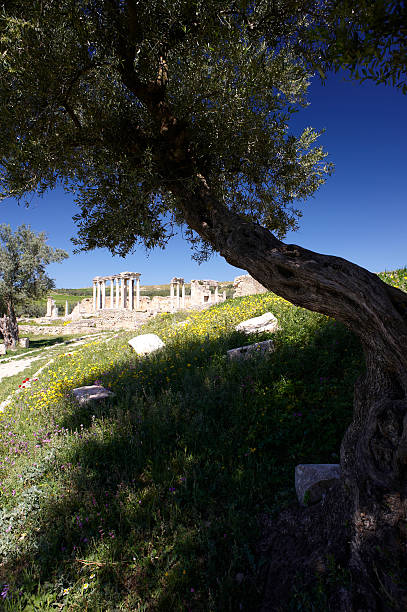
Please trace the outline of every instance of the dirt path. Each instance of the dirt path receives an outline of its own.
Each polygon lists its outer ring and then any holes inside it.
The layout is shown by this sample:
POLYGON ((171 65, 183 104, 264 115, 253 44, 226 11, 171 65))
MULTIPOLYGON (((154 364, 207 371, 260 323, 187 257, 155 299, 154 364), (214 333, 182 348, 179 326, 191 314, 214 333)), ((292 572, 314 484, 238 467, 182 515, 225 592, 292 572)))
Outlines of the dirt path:
POLYGON ((12 376, 21 372, 28 368, 32 363, 38 360, 43 358, 43 354, 40 355, 31 357, 32 358, 24 358, 11 362, 0 364, 0 381, 4 378, 12 376))
POLYGON ((0 381, 4 378, 12 376, 21 372, 30 367, 33 362, 40 360, 44 358, 44 352, 52 352, 56 348, 65 345, 71 348, 83 344, 89 339, 94 339, 98 338, 103 334, 95 334, 88 336, 82 336, 78 338, 75 338, 69 341, 61 342, 45 348, 37 355, 30 357, 25 357, 24 354, 10 357, 10 359, 3 363, 0 363, 0 381))
MULTIPOLYGON (((29 368, 33 362, 44 359, 44 349, 41 354, 30 357, 19 356, 11 357, 9 362, 0 364, 0 381, 4 378, 13 376, 29 368)), ((84 336, 50 346, 45 349, 45 353, 49 353, 51 357, 54 349, 65 344, 70 353, 72 348, 76 348, 90 340, 104 339, 107 343, 118 335, 118 332, 112 336, 105 337, 110 332, 101 332, 101 333, 84 336)), ((50 358, 46 363, 42 365, 40 369, 31 377, 33 378, 37 378, 41 371, 53 362, 54 358, 50 358)), ((1 413, 11 400, 12 394, 0 403, 0 411, 1 413)))

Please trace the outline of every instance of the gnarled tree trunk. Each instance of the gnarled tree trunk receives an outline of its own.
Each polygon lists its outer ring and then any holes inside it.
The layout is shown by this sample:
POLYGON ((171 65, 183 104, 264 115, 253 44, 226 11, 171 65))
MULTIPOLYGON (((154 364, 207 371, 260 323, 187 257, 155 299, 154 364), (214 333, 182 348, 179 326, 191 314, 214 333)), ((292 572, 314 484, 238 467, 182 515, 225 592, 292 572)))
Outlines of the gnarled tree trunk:
MULTIPOLYGON (((333 509, 338 503, 340 520, 350 524, 351 536, 348 564, 352 574, 352 586, 340 609, 364 611, 407 610, 407 501, 407 295, 383 282, 374 274, 341 258, 319 254, 294 245, 284 244, 265 228, 247 220, 228 209, 212 195, 210 186, 196 168, 185 127, 173 114, 165 98, 165 85, 160 83, 149 89, 139 82, 133 72, 133 55, 123 62, 123 82, 146 106, 157 124, 162 141, 156 152, 156 162, 161 165, 162 187, 174 193, 185 222, 227 260, 230 264, 246 270, 264 286, 297 305, 332 317, 343 323, 361 338, 366 360, 366 375, 356 384, 353 420, 342 442, 341 453, 342 486, 334 490, 326 505, 333 509), (192 194, 186 185, 194 175, 198 184, 192 194)), ((332 513, 327 513, 324 527, 316 521, 314 527, 329 538, 332 530, 332 513)), ((310 520, 321 521, 321 513, 310 514, 310 520)), ((343 548, 348 548, 348 543, 344 537, 343 548)))
POLYGON ((297 305, 331 316, 347 325, 361 339, 366 359, 366 375, 356 383, 353 420, 342 442, 341 454, 342 490, 333 492, 341 505, 346 498, 346 506, 341 513, 343 520, 350 522, 351 534, 349 565, 352 577, 348 610, 407 610, 407 503, 407 295, 383 282, 374 274, 341 258, 319 254, 294 245, 284 244, 263 227, 242 219, 213 198, 204 178, 199 175, 200 185, 193 196, 182 194, 182 186, 171 187, 181 201, 182 211, 190 227, 213 246, 230 264, 245 269, 264 286, 297 305))
POLYGON ((19 339, 19 334, 17 320, 16 316, 12 302, 7 302, 7 314, 0 318, 0 333, 3 337, 6 348, 14 349, 16 346, 19 339))

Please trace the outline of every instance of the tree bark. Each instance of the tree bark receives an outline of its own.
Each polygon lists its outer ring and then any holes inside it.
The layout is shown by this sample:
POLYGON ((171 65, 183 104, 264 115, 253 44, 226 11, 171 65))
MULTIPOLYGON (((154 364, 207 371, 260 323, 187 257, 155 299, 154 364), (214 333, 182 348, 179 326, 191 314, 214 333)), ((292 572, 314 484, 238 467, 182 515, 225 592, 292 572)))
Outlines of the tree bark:
POLYGON ((0 333, 2 334, 6 348, 15 349, 19 339, 19 334, 17 320, 14 308, 12 302, 7 302, 7 314, 0 318, 0 333))
POLYGON ((246 270, 265 287, 299 306, 328 315, 342 322, 361 338, 366 361, 366 374, 356 383, 353 420, 346 433, 341 447, 342 499, 345 492, 348 501, 344 516, 350 522, 352 533, 349 566, 352 575, 351 610, 407 610, 407 502, 407 295, 383 282, 374 274, 342 258, 315 253, 292 244, 284 244, 263 227, 248 221, 231 211, 211 196, 210 189, 202 176, 198 176, 199 185, 194 194, 183 193, 180 183, 170 186, 177 197, 187 224, 207 241, 231 264, 246 270))

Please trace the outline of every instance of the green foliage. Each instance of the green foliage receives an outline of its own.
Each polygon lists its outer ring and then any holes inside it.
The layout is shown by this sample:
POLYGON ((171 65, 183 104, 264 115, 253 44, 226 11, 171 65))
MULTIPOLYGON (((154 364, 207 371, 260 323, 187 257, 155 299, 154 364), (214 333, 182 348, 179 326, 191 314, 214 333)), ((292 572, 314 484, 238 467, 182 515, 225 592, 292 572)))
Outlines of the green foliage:
MULTIPOLYGON (((351 418, 353 383, 363 370, 362 350, 355 338, 342 326, 323 316, 297 308, 269 293, 228 302, 199 313, 188 313, 184 326, 176 325, 182 314, 159 316, 140 331, 157 333, 167 342, 164 351, 139 359, 127 345, 128 332, 108 343, 92 341, 81 350, 60 356, 30 387, 17 396, 0 423, 0 462, 5 467, 1 485, 4 528, 0 536, 2 560, 0 582, 10 586, 3 605, 7 611, 22 609, 34 598, 40 608, 49 600, 68 609, 115 610, 219 610, 254 609, 260 601, 256 582, 263 560, 256 554, 261 514, 276 512, 294 500, 294 466, 298 463, 337 461, 341 437, 351 418), (274 338, 276 350, 268 359, 230 363, 225 357, 226 349, 269 336, 274 338), (282 328, 275 335, 262 334, 248 338, 233 329, 238 320, 272 309, 282 328), (70 389, 97 381, 112 389, 116 395, 107 402, 81 408, 70 400, 70 389), (12 446, 15 465, 8 463, 12 446), (235 579, 240 572, 245 578, 240 582, 235 579)), ((341 580, 334 567, 328 579, 341 580)), ((325 601, 319 591, 317 601, 325 601)))
POLYGON ((39 1, 26 2, 15 0, 5 5, 1 16, 0 91, 0 122, 1 190, 4 195, 22 198, 35 189, 40 193, 59 184, 73 191, 78 205, 79 244, 88 249, 102 245, 124 255, 139 241, 148 248, 165 245, 174 224, 184 224, 176 187, 180 181, 192 196, 200 173, 207 179, 214 196, 234 210, 264 224, 282 237, 288 229, 295 229, 300 210, 292 206, 313 194, 332 169, 321 147, 316 144, 319 134, 308 127, 299 135, 289 134, 290 115, 305 104, 310 72, 287 37, 283 46, 275 39, 296 30, 291 19, 273 26, 274 43, 266 44, 266 3, 225 3, 219 0, 177 0, 113 3, 96 0, 85 7, 80 0, 39 1))
POLYGON ((58 288, 50 294, 54 297, 63 295, 64 296, 69 296, 65 299, 70 299, 69 295, 70 296, 75 296, 79 299, 83 299, 85 297, 92 297, 93 293, 93 287, 86 287, 84 288, 71 289, 69 288, 58 288))
POLYGON ((362 0, 356 3, 349 0, 336 0, 332 2, 321 3, 320 10, 311 28, 305 34, 314 55, 314 65, 321 67, 325 70, 347 68, 355 79, 362 81, 371 80, 378 84, 389 84, 400 89, 405 95, 407 91, 407 9, 405 1, 393 0, 362 0), (316 52, 318 48, 319 54, 318 60, 316 52))
MULTIPOLYGON (((73 192, 80 209, 76 217, 79 228, 78 246, 89 249, 102 245, 123 256, 141 242, 147 249, 165 245, 175 226, 186 223, 181 204, 193 199, 201 175, 205 178, 213 196, 235 211, 268 227, 281 237, 290 229, 295 229, 301 213, 298 203, 312 196, 333 169, 317 141, 319 133, 308 127, 299 136, 289 133, 290 115, 305 105, 310 74, 345 67, 357 78, 389 83, 406 91, 406 3, 393 0, 362 0, 356 4, 347 0, 271 2, 226 2, 219 0, 162 0, 117 2, 69 0, 11 0, 3 5, 0 16, 0 192, 24 200, 34 191, 40 194, 58 184, 73 192)), ((195 245, 194 233, 187 234, 195 245)))
POLYGON ((50 263, 59 262, 68 257, 67 253, 60 249, 54 249, 46 244, 46 234, 42 232, 37 234, 31 230, 29 226, 22 225, 13 233, 10 226, 3 224, 0 228, 0 315, 7 311, 7 306, 15 306, 42 296, 54 286, 53 280, 46 275, 45 267, 50 263))

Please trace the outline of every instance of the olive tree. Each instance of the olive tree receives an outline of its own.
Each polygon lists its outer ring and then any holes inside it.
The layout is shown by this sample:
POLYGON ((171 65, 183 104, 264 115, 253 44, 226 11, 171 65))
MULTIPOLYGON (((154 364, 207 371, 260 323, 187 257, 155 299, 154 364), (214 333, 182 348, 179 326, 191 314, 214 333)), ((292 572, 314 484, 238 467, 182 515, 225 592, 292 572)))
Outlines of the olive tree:
MULTIPOLYGON (((289 132, 289 117, 305 103, 312 68, 328 69, 337 59, 328 53, 326 33, 338 23, 334 13, 340 3, 303 0, 232 0, 57 0, 7 0, 0 14, 0 130, 1 188, 4 195, 22 199, 33 190, 40 194, 59 184, 74 193, 79 209, 77 246, 83 249, 106 247, 123 256, 141 242, 148 248, 165 245, 174 225, 183 226, 200 259, 214 249, 231 264, 246 270, 266 287, 298 305, 339 319, 359 336, 365 352, 366 372, 355 388, 354 417, 343 440, 341 452, 342 486, 337 509, 338 524, 349 523, 351 531, 348 563, 353 576, 349 596, 360 609, 383 609, 389 600, 405 610, 407 604, 404 578, 407 471, 407 296, 364 269, 341 258, 319 254, 283 241, 287 230, 296 228, 300 212, 298 203, 312 195, 331 171, 314 129, 307 128, 298 136, 289 132)), ((351 3, 342 2, 347 19, 352 14, 351 3)))
POLYGON ((20 225, 14 233, 9 225, 1 224, 0 229, 0 316, 0 332, 7 347, 14 348, 18 340, 18 327, 16 315, 16 308, 19 304, 23 304, 30 300, 42 297, 47 292, 54 287, 54 281, 48 277, 45 271, 45 266, 54 262, 59 262, 68 257, 67 253, 60 249, 54 249, 46 244, 47 235, 43 232, 37 234, 28 226, 20 225))

